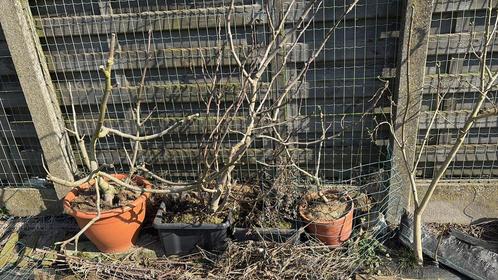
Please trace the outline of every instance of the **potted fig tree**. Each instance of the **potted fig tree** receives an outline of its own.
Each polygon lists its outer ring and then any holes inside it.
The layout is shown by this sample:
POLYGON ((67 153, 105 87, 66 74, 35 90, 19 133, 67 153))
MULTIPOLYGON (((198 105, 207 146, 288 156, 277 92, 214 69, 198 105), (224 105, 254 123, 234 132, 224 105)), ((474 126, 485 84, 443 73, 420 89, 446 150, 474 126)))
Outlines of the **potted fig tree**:
MULTIPOLYGON (((319 175, 321 156, 324 141, 320 141, 319 144, 315 173, 311 174, 294 164, 297 169, 312 179, 316 187, 316 192, 310 192, 305 195, 298 207, 298 214, 307 225, 306 230, 324 243, 331 246, 339 246, 351 236, 352 230, 354 205, 353 201, 347 192, 341 193, 333 189, 324 190, 319 175)), ((325 140, 327 132, 330 127, 325 127, 325 121, 323 112, 319 109, 322 132, 321 140, 325 140)))
POLYGON ((289 148, 291 143, 278 134, 276 140, 282 145, 287 156, 287 165, 292 167, 310 179, 316 190, 305 193, 297 207, 299 217, 302 221, 307 232, 326 244, 335 247, 337 247, 350 238, 352 232, 354 205, 353 200, 346 191, 341 191, 331 188, 325 189, 319 174, 321 163, 323 145, 325 141, 336 136, 327 136, 331 125, 325 127, 325 116, 318 105, 318 113, 321 126, 321 138, 307 143, 309 145, 318 144, 315 171, 313 174, 304 169, 297 164, 289 148))
POLYGON ((136 134, 130 134, 105 126, 105 119, 109 98, 114 90, 111 80, 115 54, 116 34, 111 34, 108 57, 105 66, 100 66, 100 70, 105 79, 105 84, 100 102, 98 118, 89 143, 85 143, 85 139, 80 134, 70 85, 67 91, 71 98, 71 105, 73 116, 73 129, 66 129, 77 141, 78 149, 87 175, 80 179, 72 182, 55 177, 47 170, 47 179, 55 183, 73 188, 66 196, 63 201, 64 211, 75 218, 81 229, 78 233, 69 239, 58 243, 63 250, 66 245, 74 241, 76 251, 80 235, 84 233, 101 252, 115 253, 126 251, 135 241, 145 216, 146 207, 146 201, 151 193, 178 193, 196 188, 196 184, 180 184, 168 185, 168 189, 156 189, 145 179, 136 173, 144 168, 138 164, 138 156, 140 148, 140 142, 155 139, 182 125, 188 125, 198 114, 188 116, 158 133, 150 135, 140 135, 141 128, 150 116, 142 118, 141 102, 144 92, 144 82, 148 64, 151 42, 151 32, 149 32, 149 39, 147 47, 147 60, 142 72, 140 84, 137 88, 136 102, 133 113, 136 130, 136 134), (130 140, 132 144, 131 157, 127 152, 130 171, 125 174, 111 174, 104 171, 111 166, 109 166, 98 161, 97 145, 100 139, 111 134, 130 140))

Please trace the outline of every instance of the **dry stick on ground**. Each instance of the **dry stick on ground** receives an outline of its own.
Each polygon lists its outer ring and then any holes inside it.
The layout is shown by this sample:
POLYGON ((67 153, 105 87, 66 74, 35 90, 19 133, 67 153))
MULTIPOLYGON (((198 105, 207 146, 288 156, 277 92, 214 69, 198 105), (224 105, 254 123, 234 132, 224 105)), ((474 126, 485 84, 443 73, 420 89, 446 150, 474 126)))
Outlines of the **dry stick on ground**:
POLYGON ((135 172, 140 169, 136 166, 141 141, 151 140, 161 137, 172 130, 181 126, 190 124, 192 120, 196 118, 198 114, 191 115, 173 124, 159 133, 141 136, 139 130, 150 117, 151 114, 142 120, 140 116, 141 112, 140 106, 142 96, 144 93, 144 83, 149 61, 151 40, 151 34, 149 31, 149 41, 147 45, 147 58, 142 73, 135 111, 133 115, 137 131, 135 135, 133 135, 111 128, 105 126, 105 118, 107 111, 108 100, 112 92, 112 67, 114 63, 115 48, 116 42, 116 35, 112 33, 109 48, 109 56, 105 66, 100 66, 99 69, 105 78, 105 83, 104 94, 100 103, 99 110, 99 116, 88 149, 79 133, 73 101, 71 89, 69 89, 72 105, 74 130, 67 130, 76 137, 83 162, 90 172, 89 175, 75 182, 70 182, 54 176, 47 170, 47 179, 68 187, 76 187, 87 182, 94 182, 94 186, 96 190, 96 217, 94 218, 73 237, 64 241, 55 244, 60 245, 62 251, 69 243, 75 241, 76 245, 80 236, 93 224, 100 218, 101 208, 101 191, 104 198, 103 203, 112 206, 112 202, 117 191, 115 187, 109 181, 121 187, 138 192, 167 193, 175 193, 197 189, 199 186, 193 183, 187 184, 174 184, 174 186, 166 189, 148 189, 130 184, 128 179, 120 180, 102 171, 107 166, 98 162, 96 146, 100 138, 105 137, 110 134, 114 134, 134 141, 132 158, 129 158, 130 170, 128 178, 133 178, 135 172))
MULTIPOLYGON (((498 111, 496 107, 489 109, 483 109, 485 101, 489 99, 488 93, 495 87, 498 76, 498 72, 494 74, 488 65, 488 59, 487 54, 490 49, 490 45, 496 34, 498 23, 498 16, 493 24, 491 20, 493 16, 493 6, 492 1, 489 1, 486 16, 484 37, 480 52, 474 51, 479 61, 479 87, 474 87, 478 93, 478 97, 474 104, 472 110, 466 119, 464 125, 459 131, 456 141, 452 145, 451 149, 446 156, 444 161, 437 169, 424 196, 420 199, 416 179, 416 173, 418 165, 436 118, 439 113, 439 104, 435 109, 430 121, 420 149, 413 163, 408 160, 408 153, 406 145, 406 136, 404 133, 404 128, 408 120, 406 115, 409 105, 409 99, 411 95, 411 89, 408 68, 407 71, 407 100, 404 109, 403 119, 401 123, 401 139, 396 136, 394 128, 394 122, 383 122, 377 125, 376 129, 382 125, 388 125, 395 144, 398 146, 402 154, 403 163, 409 172, 410 187, 413 197, 414 203, 413 248, 419 265, 423 265, 422 236, 422 216, 435 190, 446 171, 463 144, 470 130, 477 120, 497 115, 498 111)), ((439 81, 438 84, 437 99, 443 99, 439 97, 439 81)), ((410 27, 409 43, 410 45, 412 29, 410 27)), ((407 57, 407 68, 411 65, 407 57)), ((412 13, 411 23, 414 17, 412 13)), ((469 44, 473 44, 472 40, 469 44)))

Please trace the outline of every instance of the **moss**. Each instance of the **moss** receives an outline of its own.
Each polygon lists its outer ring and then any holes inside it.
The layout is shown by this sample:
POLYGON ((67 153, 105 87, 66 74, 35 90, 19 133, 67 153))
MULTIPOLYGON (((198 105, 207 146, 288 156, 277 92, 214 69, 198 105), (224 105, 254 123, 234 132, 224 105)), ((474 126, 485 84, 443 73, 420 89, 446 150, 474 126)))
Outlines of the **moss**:
POLYGON ((281 219, 272 223, 266 222, 262 224, 262 227, 266 228, 270 228, 287 229, 292 229, 294 228, 293 224, 289 221, 282 219, 281 219))
POLYGON ((207 206, 202 202, 204 201, 193 195, 187 195, 180 199, 171 199, 169 198, 165 199, 166 211, 162 218, 164 223, 176 223, 199 224, 222 224, 225 220, 228 214, 228 210, 226 209, 215 213, 211 213, 207 206))
MULTIPOLYGON (((176 214, 171 220, 175 223, 183 223, 192 224, 199 223, 199 215, 196 215, 192 213, 184 213, 180 214, 176 214)), ((202 223, 215 224, 220 224, 224 222, 224 219, 214 215, 209 215, 202 219, 202 223)))

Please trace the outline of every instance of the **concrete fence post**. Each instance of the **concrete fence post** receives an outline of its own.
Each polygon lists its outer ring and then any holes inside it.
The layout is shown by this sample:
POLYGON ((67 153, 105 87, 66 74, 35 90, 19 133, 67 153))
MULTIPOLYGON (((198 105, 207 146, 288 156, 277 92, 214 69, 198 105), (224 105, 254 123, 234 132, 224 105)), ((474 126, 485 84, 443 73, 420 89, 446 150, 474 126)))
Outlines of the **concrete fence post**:
MULTIPOLYGON (((73 180, 72 172, 74 165, 73 156, 58 103, 38 37, 36 35, 30 11, 26 1, 0 0, 0 20, 18 77, 38 136, 49 171, 56 176, 68 180, 73 180)), ((58 198, 61 199, 68 191, 67 187, 56 185, 54 187, 58 198)))
MULTIPOLYGON (((399 45, 398 63, 396 87, 397 97, 396 103, 395 134, 397 139, 401 139, 401 129, 404 117, 406 113, 404 137, 408 159, 413 165, 415 158, 419 118, 419 114, 421 107, 428 46, 433 7, 432 0, 406 0, 404 4, 406 5, 402 13, 403 17, 399 45)), ((393 155, 392 169, 400 175, 401 179, 401 186, 395 190, 391 187, 390 199, 395 196, 400 196, 399 207, 389 207, 387 215, 387 220, 393 224, 399 224, 404 209, 410 209, 410 199, 409 171, 405 166, 402 155, 401 150, 393 143, 392 157, 393 155)), ((399 179, 392 175, 391 186, 395 184, 399 184, 399 179)))

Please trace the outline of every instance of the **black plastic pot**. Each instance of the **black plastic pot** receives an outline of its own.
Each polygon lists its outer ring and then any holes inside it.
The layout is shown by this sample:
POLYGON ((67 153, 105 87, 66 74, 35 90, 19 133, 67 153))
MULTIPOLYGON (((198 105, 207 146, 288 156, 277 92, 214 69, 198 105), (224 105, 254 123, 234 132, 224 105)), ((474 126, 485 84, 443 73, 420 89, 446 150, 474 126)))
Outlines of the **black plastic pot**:
POLYGON ((154 228, 158 230, 159 235, 164 251, 167 256, 172 255, 186 255, 197 251, 199 247, 205 250, 212 251, 223 251, 227 245, 227 241, 228 229, 231 224, 231 215, 230 213, 223 224, 197 224, 175 223, 162 223, 163 215, 166 211, 164 201, 160 206, 153 223, 154 228))
POLYGON ((267 228, 234 228, 233 235, 233 239, 236 241, 248 241, 246 240, 261 241, 286 242, 289 241, 295 244, 300 243, 300 235, 297 229, 289 229, 267 228))

